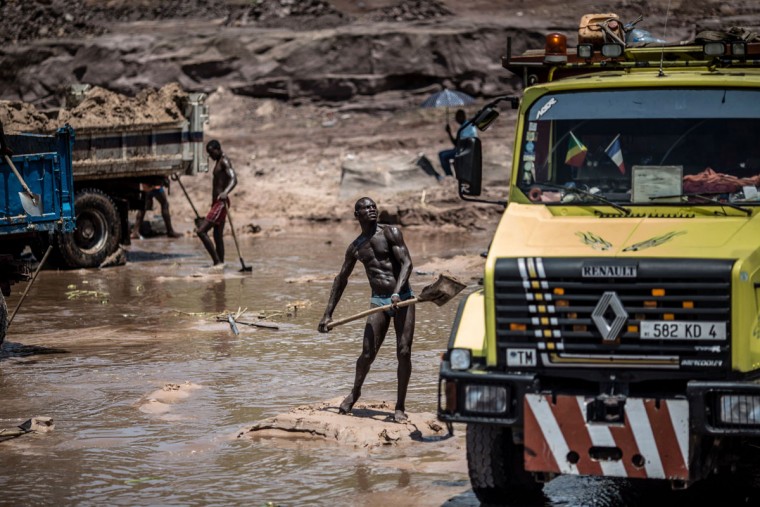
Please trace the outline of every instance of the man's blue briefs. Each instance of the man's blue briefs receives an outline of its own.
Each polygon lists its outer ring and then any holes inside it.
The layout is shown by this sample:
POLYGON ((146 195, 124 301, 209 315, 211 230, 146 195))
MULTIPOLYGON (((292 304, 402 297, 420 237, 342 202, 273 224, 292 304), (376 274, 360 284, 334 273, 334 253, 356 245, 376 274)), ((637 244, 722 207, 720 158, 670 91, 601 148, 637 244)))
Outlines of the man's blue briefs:
MULTIPOLYGON (((387 296, 383 295, 372 294, 370 302, 372 307, 384 306, 389 305, 392 303, 391 299, 392 295, 387 296)), ((401 301, 405 301, 414 297, 414 295, 411 289, 410 289, 405 292, 399 294, 401 301)), ((387 311, 392 316, 391 310, 387 311)))

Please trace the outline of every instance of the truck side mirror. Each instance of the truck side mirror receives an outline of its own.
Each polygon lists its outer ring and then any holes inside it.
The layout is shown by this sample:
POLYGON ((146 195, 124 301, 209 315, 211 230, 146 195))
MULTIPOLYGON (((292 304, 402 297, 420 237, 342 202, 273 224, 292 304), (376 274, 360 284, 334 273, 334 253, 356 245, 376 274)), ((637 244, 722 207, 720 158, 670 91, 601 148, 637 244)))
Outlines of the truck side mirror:
POLYGON ((490 126, 496 119, 499 115, 499 111, 493 107, 487 107, 480 111, 477 115, 472 121, 472 122, 479 130, 483 131, 487 130, 490 126))
POLYGON ((456 175, 458 182, 460 197, 469 196, 479 196, 481 193, 482 171, 482 152, 480 139, 476 137, 461 138, 457 142, 454 163, 456 175))

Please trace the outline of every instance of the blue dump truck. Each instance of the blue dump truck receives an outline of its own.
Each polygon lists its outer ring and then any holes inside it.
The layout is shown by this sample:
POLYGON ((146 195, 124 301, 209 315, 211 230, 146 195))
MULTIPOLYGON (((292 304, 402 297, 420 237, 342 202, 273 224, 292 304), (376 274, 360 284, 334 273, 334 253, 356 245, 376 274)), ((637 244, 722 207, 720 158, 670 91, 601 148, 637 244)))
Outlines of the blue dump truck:
MULTIPOLYGON (((68 123, 75 129, 75 140, 70 155, 74 185, 65 189, 72 192, 76 214, 76 228, 71 232, 56 233, 33 243, 32 251, 39 260, 49 246, 53 247, 48 264, 63 268, 97 268, 106 263, 117 264, 121 246, 130 244, 129 212, 143 208, 144 201, 140 186, 162 184, 168 177, 192 175, 209 171, 202 133, 209 118, 204 93, 185 93, 178 87, 171 86, 140 97, 127 97, 86 85, 76 85, 68 89, 62 109, 45 111, 44 117, 52 118, 48 124, 25 123, 17 117, 14 123, 5 123, 6 131, 51 133, 60 125, 68 123)), ((18 104, 11 106, 27 110, 31 109, 29 104, 18 104)))
POLYGON ((72 233, 75 228, 74 193, 72 163, 72 153, 74 142, 74 131, 68 126, 61 128, 53 135, 24 134, 3 136, 0 124, 0 138, 4 137, 0 152, 0 344, 4 340, 9 320, 5 297, 9 296, 13 283, 30 279, 31 274, 30 263, 24 254, 27 248, 39 249, 41 245, 51 244, 51 236, 72 233))

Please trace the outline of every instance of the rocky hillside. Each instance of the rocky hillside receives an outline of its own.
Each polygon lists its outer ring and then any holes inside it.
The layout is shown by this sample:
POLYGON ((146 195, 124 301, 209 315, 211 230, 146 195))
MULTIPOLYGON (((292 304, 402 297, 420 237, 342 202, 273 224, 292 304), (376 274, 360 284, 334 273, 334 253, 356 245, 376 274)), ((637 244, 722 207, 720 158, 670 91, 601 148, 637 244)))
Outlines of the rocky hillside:
MULTIPOLYGON (((184 0, 0 0, 0 99, 30 101, 42 107, 56 106, 61 89, 70 83, 85 83, 132 95, 147 87, 158 88, 175 81, 188 91, 212 91, 222 85, 241 95, 292 101, 359 101, 370 107, 394 107, 397 96, 383 96, 387 92, 419 94, 445 86, 461 89, 474 95, 489 96, 512 88, 516 82, 498 66, 508 37, 512 37, 514 52, 539 45, 548 29, 560 29, 572 35, 581 13, 617 11, 625 21, 642 14, 648 17, 641 25, 653 31, 664 31, 665 0, 619 0, 608 3, 582 1, 473 0, 464 4, 450 0, 363 0, 184 0)), ((672 0, 667 32, 672 41, 692 35, 697 24, 713 28, 721 24, 756 24, 760 6, 755 1, 672 0)))

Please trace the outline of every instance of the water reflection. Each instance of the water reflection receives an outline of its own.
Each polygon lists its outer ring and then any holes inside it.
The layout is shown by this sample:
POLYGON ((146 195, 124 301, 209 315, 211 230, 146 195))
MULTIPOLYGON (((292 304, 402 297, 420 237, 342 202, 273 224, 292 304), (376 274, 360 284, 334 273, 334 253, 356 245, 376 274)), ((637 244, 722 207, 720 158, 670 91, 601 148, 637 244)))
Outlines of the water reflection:
POLYGON ((227 284, 224 278, 216 279, 208 283, 202 293, 201 298, 202 305, 208 312, 221 313, 228 309, 226 294, 227 284))

